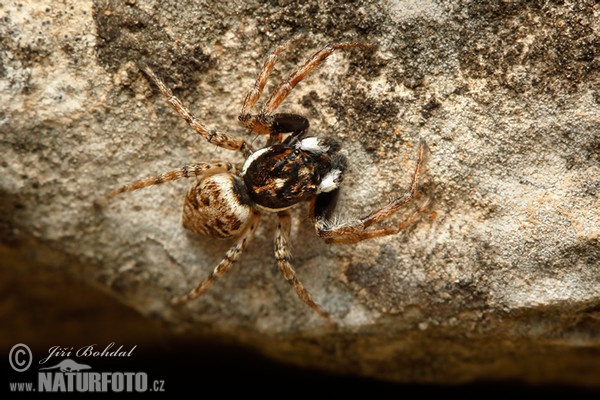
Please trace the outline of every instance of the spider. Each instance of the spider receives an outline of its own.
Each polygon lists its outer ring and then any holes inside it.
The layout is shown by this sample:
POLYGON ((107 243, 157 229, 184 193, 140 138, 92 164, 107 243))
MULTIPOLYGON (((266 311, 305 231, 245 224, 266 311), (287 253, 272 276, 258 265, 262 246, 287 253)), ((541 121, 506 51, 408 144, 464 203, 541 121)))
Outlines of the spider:
POLYGON ((300 115, 274 112, 295 86, 336 50, 375 47, 368 44, 356 42, 331 43, 315 53, 283 82, 277 86, 258 113, 252 112, 261 95, 278 56, 289 47, 289 41, 278 47, 267 57, 254 85, 247 94, 238 120, 253 133, 268 135, 266 146, 255 151, 247 141, 209 128, 199 121, 145 63, 139 66, 159 89, 177 113, 201 136, 211 144, 224 148, 241 152, 246 159, 242 166, 220 161, 195 163, 157 176, 134 181, 111 192, 98 201, 99 206, 118 194, 179 179, 196 177, 196 181, 188 192, 183 207, 182 225, 191 232, 219 239, 235 239, 235 242, 209 276, 202 281, 187 294, 172 300, 173 304, 181 304, 200 297, 225 273, 237 262, 256 230, 262 214, 266 212, 276 213, 278 217, 274 251, 277 264, 284 278, 293 288, 301 300, 323 317, 331 321, 330 315, 315 303, 296 275, 291 263, 289 240, 291 224, 289 209, 300 202, 310 201, 310 217, 318 236, 328 244, 349 244, 372 238, 396 234, 414 222, 428 205, 428 200, 398 225, 376 226, 404 206, 416 196, 426 147, 423 141, 419 143, 417 161, 409 190, 386 205, 361 218, 345 222, 334 220, 333 216, 347 163, 346 157, 340 153, 340 143, 332 138, 307 136, 308 120, 300 115))

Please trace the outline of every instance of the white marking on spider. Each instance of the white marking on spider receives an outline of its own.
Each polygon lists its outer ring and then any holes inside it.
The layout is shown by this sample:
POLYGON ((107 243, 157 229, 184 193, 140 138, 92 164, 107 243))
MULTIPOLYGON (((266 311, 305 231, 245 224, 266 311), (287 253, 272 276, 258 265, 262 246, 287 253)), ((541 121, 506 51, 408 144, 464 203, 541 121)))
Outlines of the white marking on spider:
POLYGON ((266 147, 266 148, 261 149, 251 154, 246 160, 243 166, 242 170, 241 175, 244 176, 246 172, 248 167, 259 157, 263 154, 270 149, 270 147, 266 147))
POLYGON ((317 154, 322 154, 327 152, 331 148, 326 142, 319 138, 315 137, 310 137, 312 138, 307 138, 302 140, 296 144, 296 147, 304 151, 305 151, 317 154))
POLYGON ((339 169, 333 169, 324 176, 317 190, 317 193, 329 192, 338 188, 340 180, 342 173, 339 169))

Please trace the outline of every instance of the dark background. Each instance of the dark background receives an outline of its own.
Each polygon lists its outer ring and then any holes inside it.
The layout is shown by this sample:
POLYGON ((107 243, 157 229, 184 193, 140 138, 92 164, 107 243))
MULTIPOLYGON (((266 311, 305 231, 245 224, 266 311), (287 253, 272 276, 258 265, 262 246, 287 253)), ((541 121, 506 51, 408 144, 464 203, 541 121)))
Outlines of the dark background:
MULTIPOLYGON (((0 292, 3 298, 0 304, 0 317, 2 321, 0 343, 5 359, 3 366, 4 392, 9 390, 9 382, 37 381, 38 361, 48 356, 48 349, 53 346, 78 348, 93 344, 100 350, 115 341, 114 351, 121 345, 127 350, 137 345, 130 358, 70 357, 76 362, 90 365, 93 372, 147 372, 150 385, 153 380, 164 380, 164 395, 189 393, 200 398, 214 395, 239 393, 283 397, 290 395, 319 395, 323 393, 341 394, 367 393, 371 394, 386 393, 399 398, 408 395, 436 395, 454 398, 495 394, 556 395, 583 398, 598 398, 600 392, 586 388, 560 385, 539 385, 529 382, 506 381, 490 382, 472 382, 456 385, 405 384, 379 381, 363 377, 334 375, 326 372, 275 362, 250 349, 212 337, 201 337, 175 333, 150 318, 144 317, 125 305, 74 277, 51 269, 0 246, 0 292), (28 372, 18 373, 11 369, 7 360, 11 346, 22 342, 31 348, 34 361, 28 372)), ((48 365, 56 365, 64 357, 56 357, 48 361, 48 365)), ((13 394, 15 398, 25 394, 13 394)))

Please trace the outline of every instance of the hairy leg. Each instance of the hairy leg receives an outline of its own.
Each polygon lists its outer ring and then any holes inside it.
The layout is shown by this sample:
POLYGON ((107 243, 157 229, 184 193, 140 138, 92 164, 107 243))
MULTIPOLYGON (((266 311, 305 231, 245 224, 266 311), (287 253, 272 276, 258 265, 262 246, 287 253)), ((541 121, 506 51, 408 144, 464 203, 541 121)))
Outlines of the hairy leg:
POLYGON ((389 204, 374 211, 364 217, 348 222, 333 222, 332 216, 337 199, 337 192, 324 193, 316 197, 311 204, 311 213, 317 233, 325 242, 349 244, 372 238, 395 234, 413 223, 417 218, 429 205, 428 199, 406 219, 399 224, 389 226, 375 227, 371 225, 384 221, 416 197, 426 146, 422 141, 419 146, 417 165, 415 169, 409 191, 393 200, 389 204))
POLYGON ((246 231, 241 235, 233 246, 227 251, 223 260, 217 265, 209 276, 201 282, 186 295, 171 300, 173 304, 181 304, 196 299, 206 292, 216 281, 219 278, 229 270, 238 260, 249 241, 253 236, 260 220, 260 214, 254 214, 250 223, 246 231))
POLYGON ((271 73, 278 56, 290 46, 290 44, 297 38, 292 38, 291 40, 287 41, 276 48, 272 53, 268 55, 256 80, 254 85, 247 94, 244 101, 241 113, 239 117, 240 121, 244 121, 245 119, 249 118, 253 108, 263 92, 264 87, 271 73))
POLYGON ((332 322, 331 317, 318 305, 314 302, 302 284, 297 278, 294 270, 290 262, 291 258, 289 250, 290 218, 290 214, 286 211, 278 212, 279 221, 275 241, 275 255, 280 271, 286 280, 296 292, 300 299, 323 317, 332 322))
POLYGON ((241 151, 247 158, 252 152, 252 148, 247 142, 242 139, 231 136, 206 127, 200 122, 178 98, 174 96, 172 92, 147 65, 142 65, 141 68, 153 81, 177 113, 199 134, 210 143, 226 149, 241 151))
POLYGON ((288 79, 280 84, 273 92, 265 104, 261 112, 263 114, 269 115, 275 110, 288 95, 295 86, 301 81, 323 61, 336 50, 358 47, 365 47, 369 48, 374 47, 374 45, 356 42, 347 42, 343 43, 337 43, 329 44, 321 50, 317 52, 300 67, 290 75, 288 79))
POLYGON ((99 206, 103 205, 106 201, 115 196, 124 192, 134 191, 142 188, 184 178, 209 176, 214 174, 233 171, 235 168, 231 163, 221 162, 215 162, 213 163, 200 163, 188 165, 178 169, 164 173, 158 176, 137 180, 114 190, 97 201, 95 205, 99 206))
POLYGON ((285 99, 294 87, 331 54, 336 50, 355 47, 375 47, 372 45, 356 42, 340 43, 334 43, 327 46, 308 59, 304 64, 291 74, 289 78, 278 86, 271 95, 261 110, 258 114, 252 114, 252 109, 261 95, 267 80, 272 70, 274 64, 279 54, 283 51, 288 48, 291 40, 276 49, 267 59, 254 86, 246 97, 239 119, 242 124, 252 131, 261 134, 267 134, 271 135, 271 142, 277 143, 276 136, 281 133, 291 132, 308 128, 308 121, 306 121, 306 127, 292 130, 281 130, 277 122, 283 120, 277 114, 273 114, 276 109, 285 99))

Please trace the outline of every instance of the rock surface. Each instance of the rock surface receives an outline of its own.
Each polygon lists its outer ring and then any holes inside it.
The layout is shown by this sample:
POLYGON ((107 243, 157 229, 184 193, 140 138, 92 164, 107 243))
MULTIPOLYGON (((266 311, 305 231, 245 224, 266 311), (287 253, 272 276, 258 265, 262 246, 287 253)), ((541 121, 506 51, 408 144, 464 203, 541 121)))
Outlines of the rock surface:
MULTIPOLYGON (((5 255, 1 271, 8 277, 29 260, 84 281, 172 330, 204 337, 215 334, 285 362, 399 382, 457 383, 485 379, 600 386, 600 6, 596 1, 552 2, 407 1, 355 2, 346 7, 330 1, 229 2, 201 4, 188 0, 168 1, 22 2, 7 0, 0 7, 0 205, 0 238, 5 255), (299 33, 304 35, 276 65, 270 83, 281 81, 312 53, 331 41, 362 41, 379 45, 375 51, 354 50, 337 52, 296 87, 280 110, 304 114, 311 122, 311 133, 338 137, 350 162, 338 211, 345 219, 364 215, 407 189, 414 166, 418 140, 425 139, 429 148, 421 197, 433 199, 427 214, 403 233, 350 246, 324 244, 315 236, 305 204, 292 209, 293 261, 298 277, 316 301, 338 321, 336 329, 300 301, 278 271, 272 251, 277 218, 267 214, 239 263, 200 299, 178 309, 168 302, 206 277, 232 243, 192 236, 181 227, 181 205, 190 182, 178 181, 119 196, 97 211, 94 201, 123 184, 201 161, 243 161, 239 154, 209 145, 182 121, 136 66, 141 60, 153 66, 180 99, 207 125, 248 139, 259 148, 265 138, 248 135, 236 121, 243 101, 269 51, 299 33)), ((68 282, 52 291, 58 298, 68 292, 68 282)), ((20 313, 18 299, 5 315, 20 313)))

